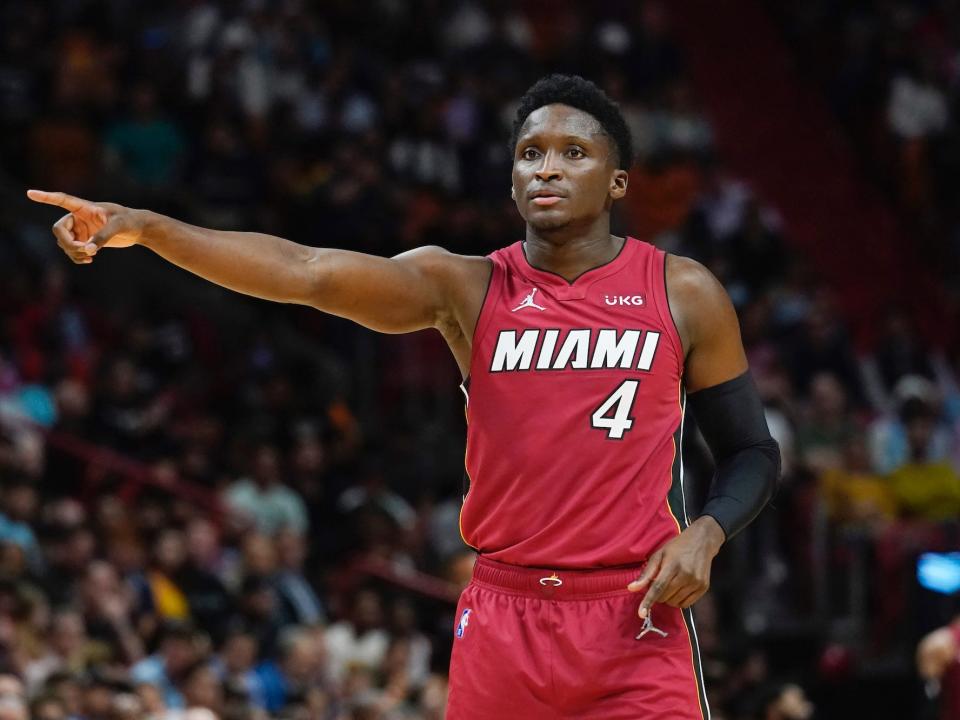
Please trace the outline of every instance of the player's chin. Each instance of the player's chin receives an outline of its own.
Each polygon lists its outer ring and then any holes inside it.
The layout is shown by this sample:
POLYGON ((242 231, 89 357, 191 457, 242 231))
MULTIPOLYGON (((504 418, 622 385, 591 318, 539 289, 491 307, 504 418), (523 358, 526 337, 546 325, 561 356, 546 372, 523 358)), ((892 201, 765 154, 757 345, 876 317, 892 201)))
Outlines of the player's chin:
POLYGON ((527 222, 533 229, 542 231, 549 230, 555 230, 564 227, 569 224, 571 219, 567 213, 558 211, 542 211, 528 214, 527 222))

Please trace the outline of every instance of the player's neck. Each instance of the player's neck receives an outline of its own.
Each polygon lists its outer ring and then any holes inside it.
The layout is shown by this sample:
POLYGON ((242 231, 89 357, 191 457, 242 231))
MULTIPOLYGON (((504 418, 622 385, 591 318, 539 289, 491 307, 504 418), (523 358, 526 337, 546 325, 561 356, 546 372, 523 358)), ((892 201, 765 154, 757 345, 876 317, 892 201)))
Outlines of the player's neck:
POLYGON ((586 232, 581 228, 570 233, 567 227, 552 231, 538 231, 528 225, 524 249, 527 260, 533 267, 557 274, 570 281, 590 269, 608 263, 616 257, 625 239, 610 234, 608 220, 597 224, 586 232))

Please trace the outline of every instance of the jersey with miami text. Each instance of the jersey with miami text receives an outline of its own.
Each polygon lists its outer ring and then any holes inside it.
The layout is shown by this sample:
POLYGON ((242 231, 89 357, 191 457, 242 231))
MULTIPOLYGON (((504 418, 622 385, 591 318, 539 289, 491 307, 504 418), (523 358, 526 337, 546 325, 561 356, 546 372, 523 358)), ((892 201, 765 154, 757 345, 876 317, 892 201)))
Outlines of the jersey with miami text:
POLYGON ((577 277, 573 282, 528 264, 521 241, 491 254, 493 270, 474 336, 469 378, 464 386, 467 396, 467 488, 461 513, 461 533, 468 544, 492 559, 519 565, 561 569, 639 564, 686 525, 679 446, 684 402, 682 387, 683 351, 668 305, 665 283, 665 254, 648 243, 628 237, 616 258, 577 277))

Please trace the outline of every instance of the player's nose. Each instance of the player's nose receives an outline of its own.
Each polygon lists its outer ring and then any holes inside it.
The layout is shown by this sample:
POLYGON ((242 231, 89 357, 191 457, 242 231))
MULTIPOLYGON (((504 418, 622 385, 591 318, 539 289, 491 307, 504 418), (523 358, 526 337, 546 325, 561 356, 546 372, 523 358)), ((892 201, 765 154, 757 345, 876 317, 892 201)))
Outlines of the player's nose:
POLYGON ((547 182, 551 180, 558 180, 562 179, 562 172, 558 169, 549 169, 545 168, 535 172, 535 175, 538 180, 542 182, 547 182))
POLYGON ((562 171, 555 161, 557 156, 554 152, 549 152, 544 155, 542 164, 539 169, 535 171, 535 176, 539 181, 544 182, 551 180, 557 180, 562 179, 563 175, 562 171))

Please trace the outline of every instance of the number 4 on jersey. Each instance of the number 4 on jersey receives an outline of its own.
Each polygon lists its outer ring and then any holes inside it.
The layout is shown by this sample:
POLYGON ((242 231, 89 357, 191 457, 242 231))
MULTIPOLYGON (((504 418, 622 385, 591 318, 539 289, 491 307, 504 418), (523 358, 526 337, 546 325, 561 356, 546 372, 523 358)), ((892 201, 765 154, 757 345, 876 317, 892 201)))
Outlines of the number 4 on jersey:
POLYGON ((624 380, 603 402, 593 413, 591 417, 592 428, 608 430, 607 437, 611 439, 622 439, 626 431, 631 430, 634 420, 631 412, 640 380, 624 380), (608 416, 612 409, 612 417, 608 416))

